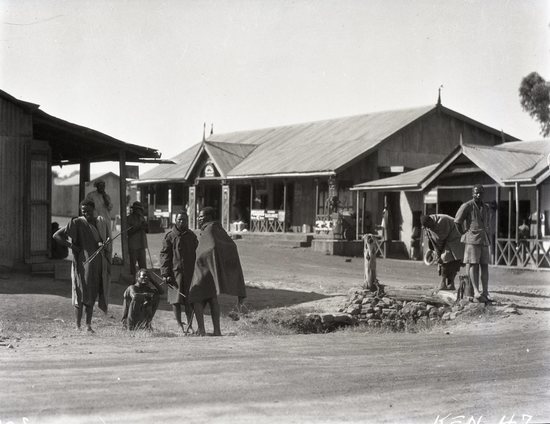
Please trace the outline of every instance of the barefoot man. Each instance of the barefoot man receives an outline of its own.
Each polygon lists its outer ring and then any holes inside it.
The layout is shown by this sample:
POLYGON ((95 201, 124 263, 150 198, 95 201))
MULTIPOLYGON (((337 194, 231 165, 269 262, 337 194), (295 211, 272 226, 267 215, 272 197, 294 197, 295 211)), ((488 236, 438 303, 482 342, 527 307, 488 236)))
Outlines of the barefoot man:
POLYGON ((182 321, 182 312, 181 307, 184 306, 189 330, 191 327, 192 313, 192 309, 188 299, 191 282, 195 265, 196 252, 198 242, 196 236, 188 227, 188 217, 186 212, 182 211, 177 214, 174 228, 165 235, 162 248, 160 254, 161 270, 161 274, 168 287, 168 301, 171 305, 177 322, 181 329, 186 333, 187 331, 182 321))
POLYGON ((72 283, 72 302, 75 307, 76 325, 80 330, 84 307, 86 312, 86 323, 87 331, 93 333, 91 325, 94 304, 97 298, 99 308, 107 313, 110 284, 111 243, 107 244, 96 257, 87 263, 87 259, 111 237, 110 224, 101 215, 96 218, 94 214, 94 202, 90 200, 85 200, 80 203, 81 216, 73 219, 64 227, 59 229, 52 237, 59 243, 72 249, 73 256, 71 273, 72 283))
POLYGON ((480 302, 486 302, 490 301, 488 289, 489 275, 489 270, 488 266, 490 259, 489 244, 490 207, 482 200, 484 189, 482 185, 478 184, 473 187, 472 192, 472 199, 462 204, 455 217, 455 221, 457 228, 462 235, 462 241, 465 245, 464 262, 466 265, 469 277, 473 285, 475 296, 480 302), (479 292, 479 282, 481 276, 482 292, 479 292))
POLYGON ((198 221, 201 232, 197 249, 197 258, 190 290, 189 300, 193 303, 198 329, 197 334, 202 336, 206 335, 204 323, 204 307, 208 304, 210 308, 215 336, 221 336, 220 319, 220 308, 216 297, 221 293, 237 296, 240 306, 246 295, 243 273, 236 245, 223 228, 220 223, 214 221, 214 208, 206 207, 199 212, 198 221))

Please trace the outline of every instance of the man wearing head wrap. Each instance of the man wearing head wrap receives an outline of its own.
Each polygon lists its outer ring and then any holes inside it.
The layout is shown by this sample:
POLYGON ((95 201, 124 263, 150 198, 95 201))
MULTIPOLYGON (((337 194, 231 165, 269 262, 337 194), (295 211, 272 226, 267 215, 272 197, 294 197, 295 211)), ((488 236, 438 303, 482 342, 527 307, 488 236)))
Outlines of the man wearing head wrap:
POLYGON ((102 216, 110 226, 111 224, 111 219, 110 212, 113 207, 110 197, 105 191, 105 181, 101 180, 96 180, 94 183, 94 187, 96 187, 96 191, 89 192, 86 197, 86 199, 93 201, 95 206, 95 212, 96 216, 102 216))
POLYGON ((206 335, 204 323, 204 307, 209 304, 214 330, 213 336, 221 336, 220 319, 220 308, 216 297, 221 293, 237 296, 239 301, 239 307, 246 296, 245 284, 237 247, 220 223, 214 220, 215 210, 210 207, 205 207, 199 212, 198 223, 201 230, 197 251, 196 263, 188 299, 193 303, 198 328, 197 334, 202 336, 206 335))
POLYGON ((60 228, 53 236, 57 242, 71 249, 73 255, 71 275, 72 281, 72 302, 75 307, 76 327, 80 329, 84 307, 86 311, 86 324, 88 332, 93 332, 91 325, 94 304, 98 299, 98 305, 103 311, 107 312, 110 284, 111 243, 104 244, 111 236, 110 225, 100 216, 94 217, 94 203, 90 200, 83 200, 80 206, 82 216, 74 218, 64 227, 60 228), (85 263, 100 247, 104 247, 100 253, 90 261, 85 263))

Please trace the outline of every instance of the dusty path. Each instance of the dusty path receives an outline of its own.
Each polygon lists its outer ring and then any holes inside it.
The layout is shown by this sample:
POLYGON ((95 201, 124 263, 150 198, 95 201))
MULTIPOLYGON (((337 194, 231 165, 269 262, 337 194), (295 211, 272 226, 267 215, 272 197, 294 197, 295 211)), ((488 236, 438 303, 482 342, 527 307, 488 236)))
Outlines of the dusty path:
POLYGON ((50 346, 48 339, 26 350, 24 341, 16 352, 2 353, 3 366, 0 376, 2 382, 1 419, 19 422, 26 416, 30 422, 151 423, 178 422, 418 422, 433 423, 437 416, 483 417, 483 422, 497 422, 503 417, 531 415, 534 422, 546 422, 550 419, 549 334, 522 328, 511 332, 485 334, 478 330, 472 335, 465 332, 396 335, 392 334, 369 335, 350 333, 305 336, 197 338, 135 339, 122 345, 108 339, 80 339, 50 346))

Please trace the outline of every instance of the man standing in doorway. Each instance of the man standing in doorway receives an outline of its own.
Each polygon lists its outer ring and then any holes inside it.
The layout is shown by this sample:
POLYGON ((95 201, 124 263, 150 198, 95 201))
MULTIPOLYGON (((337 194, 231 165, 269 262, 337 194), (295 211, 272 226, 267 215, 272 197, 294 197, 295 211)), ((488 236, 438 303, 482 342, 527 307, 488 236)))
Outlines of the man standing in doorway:
POLYGON ((110 197, 105 190, 106 185, 104 181, 100 179, 95 181, 93 185, 96 187, 96 191, 89 192, 85 198, 94 202, 96 216, 102 216, 111 228, 111 219, 110 212, 113 207, 110 197))
POLYGON ((80 205, 82 216, 74 218, 64 227, 60 229, 52 236, 57 242, 71 249, 73 255, 71 276, 72 280, 72 302, 75 307, 76 323, 77 328, 80 329, 84 306, 85 307, 87 332, 93 333, 91 325, 94 304, 97 298, 99 307, 106 313, 108 306, 110 283, 111 243, 105 244, 111 236, 110 225, 100 216, 94 217, 94 203, 90 200, 83 200, 80 205), (101 252, 91 260, 87 260, 96 252, 98 248, 102 248, 101 252))
POLYGON ((189 299, 193 304, 198 327, 197 334, 202 336, 206 335, 204 323, 204 307, 208 304, 210 308, 215 336, 221 336, 220 319, 220 309, 217 296, 221 293, 237 296, 239 309, 246 295, 243 273, 236 245, 223 228, 220 223, 214 221, 215 211, 212 207, 205 207, 199 212, 198 221, 201 232, 197 249, 197 258, 189 295, 189 299))
POLYGON ((486 302, 490 301, 488 289, 489 275, 488 265, 490 260, 489 244, 490 206, 482 201, 484 190, 483 186, 479 184, 473 187, 472 192, 472 199, 462 204, 455 217, 455 223, 459 232, 462 234, 461 241, 465 244, 464 261, 466 265, 468 274, 474 288, 475 298, 481 302, 486 302), (480 275, 481 273, 482 293, 479 292, 479 285, 480 275))
POLYGON ((144 210, 142 205, 138 200, 131 205, 131 213, 127 216, 128 236, 128 243, 130 263, 130 271, 133 277, 136 273, 136 261, 138 265, 138 269, 146 269, 146 259, 147 237, 148 227, 147 222, 143 214, 144 210))
POLYGON ((194 271, 196 255, 196 251, 198 243, 196 235, 188 227, 188 217, 186 212, 182 211, 176 215, 176 223, 172 230, 165 235, 162 248, 160 252, 161 274, 168 287, 168 301, 171 305, 177 322, 181 329, 186 333, 191 327, 193 313, 189 299, 189 291, 194 271), (184 305, 187 321, 189 325, 187 331, 185 328, 181 318, 182 312, 180 307, 184 305))

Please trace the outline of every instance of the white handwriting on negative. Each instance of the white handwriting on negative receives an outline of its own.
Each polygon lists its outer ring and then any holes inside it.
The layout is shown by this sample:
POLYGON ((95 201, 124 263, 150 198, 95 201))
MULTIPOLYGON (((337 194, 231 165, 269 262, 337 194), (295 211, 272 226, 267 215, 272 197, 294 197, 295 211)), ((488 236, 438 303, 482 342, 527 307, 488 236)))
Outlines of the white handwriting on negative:
MULTIPOLYGON (((482 416, 476 417, 472 416, 468 417, 464 415, 451 416, 451 414, 442 417, 438 415, 435 420, 433 424, 478 424, 487 423, 490 421, 485 421, 482 416)), ((498 422, 498 424, 529 424, 533 417, 527 414, 522 414, 521 417, 514 414, 511 417, 503 416, 498 422)))

